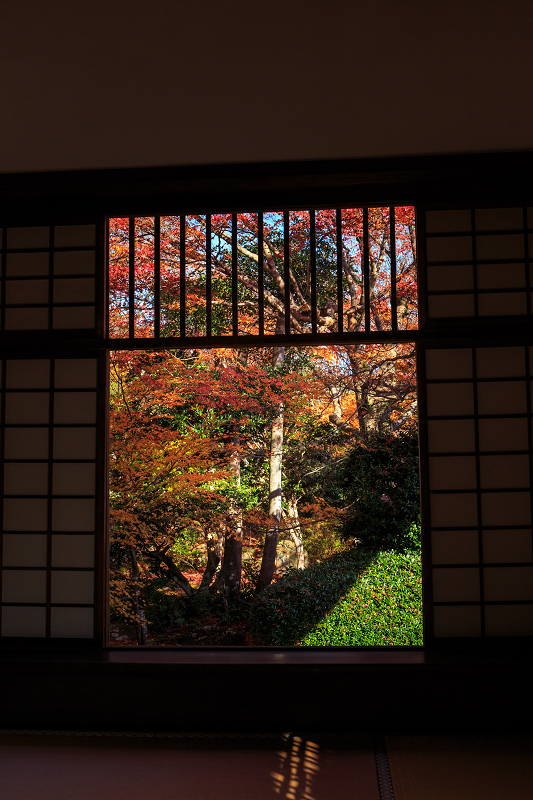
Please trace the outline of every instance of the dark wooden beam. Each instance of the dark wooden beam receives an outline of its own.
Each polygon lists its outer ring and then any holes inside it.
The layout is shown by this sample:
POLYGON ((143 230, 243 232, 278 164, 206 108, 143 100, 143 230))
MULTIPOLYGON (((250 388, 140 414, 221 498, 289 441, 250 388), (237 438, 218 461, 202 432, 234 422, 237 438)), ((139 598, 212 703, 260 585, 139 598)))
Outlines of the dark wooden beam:
POLYGON ((533 151, 516 152, 342 160, 210 165, 6 174, 0 175, 0 217, 9 224, 23 218, 25 225, 51 218, 65 222, 101 214, 116 216, 130 216, 261 210, 274 210, 282 208, 335 207, 371 205, 434 204, 442 208, 451 203, 455 206, 527 204, 533 176, 533 151))

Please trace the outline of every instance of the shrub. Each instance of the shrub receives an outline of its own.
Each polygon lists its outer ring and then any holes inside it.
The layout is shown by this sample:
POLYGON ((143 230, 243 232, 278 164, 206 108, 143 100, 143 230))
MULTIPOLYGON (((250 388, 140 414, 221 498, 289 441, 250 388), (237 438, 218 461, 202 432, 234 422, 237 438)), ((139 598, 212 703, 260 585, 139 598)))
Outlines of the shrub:
POLYGON ((324 521, 306 529, 305 524, 303 527, 303 543, 311 563, 322 561, 336 553, 345 547, 345 543, 338 529, 338 525, 328 521, 324 521))
POLYGON ((391 551, 377 553, 373 561, 360 577, 357 583, 300 643, 305 646, 354 646, 423 645, 421 556, 413 552, 403 554, 391 551))
POLYGON ((345 500, 350 505, 343 531, 345 537, 357 537, 364 547, 379 550, 393 549, 402 552, 419 549, 420 544, 419 468, 418 457, 418 440, 415 434, 401 434, 394 436, 376 436, 370 444, 357 446, 345 459, 342 479, 345 500))
POLYGON ((258 644, 282 646, 295 644, 310 631, 314 629, 320 620, 356 582, 360 573, 372 559, 372 554, 358 549, 350 548, 336 554, 326 560, 304 570, 291 569, 273 584, 267 587, 256 599, 252 606, 249 630, 252 639, 258 644))
POLYGON ((164 578, 154 578, 143 583, 141 593, 142 603, 150 630, 156 633, 163 632, 169 628, 183 625, 187 614, 187 606, 185 597, 167 590, 168 581, 164 578))

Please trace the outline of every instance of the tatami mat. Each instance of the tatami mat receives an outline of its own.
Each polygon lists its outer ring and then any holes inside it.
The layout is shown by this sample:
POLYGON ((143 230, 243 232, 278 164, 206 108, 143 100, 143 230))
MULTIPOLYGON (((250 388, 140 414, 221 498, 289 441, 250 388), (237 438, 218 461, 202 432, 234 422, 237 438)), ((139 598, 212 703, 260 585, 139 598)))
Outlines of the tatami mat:
POLYGON ((533 796, 533 737, 495 737, 432 737, 402 736, 398 737, 387 737, 386 744, 395 800, 531 800, 533 796))
POLYGON ((338 746, 320 738, 289 735, 277 737, 191 737, 55 735, 10 733, 0 735, 0 773, 2 777, 2 796, 10 800, 149 800, 163 797, 167 800, 265 800, 380 800, 372 739, 364 738, 350 742, 339 740, 338 746))

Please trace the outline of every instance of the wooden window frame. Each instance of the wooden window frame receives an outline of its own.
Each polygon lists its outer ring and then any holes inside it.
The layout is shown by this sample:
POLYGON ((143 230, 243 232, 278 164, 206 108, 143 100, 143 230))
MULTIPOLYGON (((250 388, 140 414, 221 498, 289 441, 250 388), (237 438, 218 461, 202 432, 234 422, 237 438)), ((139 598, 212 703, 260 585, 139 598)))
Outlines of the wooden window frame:
MULTIPOLYGON (((8 175, 0 176, 0 218, 4 226, 51 224, 55 225, 97 223, 100 257, 95 336, 87 337, 70 332, 67 342, 64 332, 53 332, 40 336, 38 343, 28 334, 3 331, 3 353, 6 358, 30 352, 43 355, 106 354, 118 344, 107 337, 106 318, 105 254, 106 248, 105 219, 111 217, 236 211, 253 208, 265 209, 387 206, 414 205, 418 211, 430 209, 528 205, 533 168, 533 153, 500 153, 494 154, 378 159, 359 161, 327 161, 188 167, 150 168, 8 175)), ((419 273, 420 316, 419 331, 405 331, 406 338, 419 344, 454 345, 481 343, 533 343, 530 325, 522 320, 501 332, 481 323, 473 330, 471 325, 428 327, 424 311, 427 292, 424 270, 419 273)), ((98 595, 101 618, 105 605, 105 581, 101 563, 98 595)), ((93 647, 105 647, 105 624, 100 621, 93 647)), ((456 642, 436 642, 429 639, 425 648, 455 646, 456 642)), ((100 520, 105 516, 105 499, 100 497, 98 513, 100 520)), ((421 498, 423 519, 426 512, 424 491, 421 498)), ((418 263, 424 263, 423 244, 418 263)), ((421 474, 426 467, 423 453, 421 474)), ((297 343, 291 334, 290 342, 297 343)))

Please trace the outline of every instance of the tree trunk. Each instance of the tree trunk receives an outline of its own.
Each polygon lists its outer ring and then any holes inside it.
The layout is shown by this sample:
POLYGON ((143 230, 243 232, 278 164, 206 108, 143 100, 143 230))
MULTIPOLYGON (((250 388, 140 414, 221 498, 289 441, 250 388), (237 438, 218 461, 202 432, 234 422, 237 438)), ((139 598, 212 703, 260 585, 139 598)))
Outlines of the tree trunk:
MULTIPOLYGON (((276 552, 280 526, 282 506, 282 472, 284 421, 284 408, 281 402, 277 408, 277 413, 272 425, 271 435, 269 494, 269 526, 266 534, 260 571, 255 591, 259 592, 271 583, 275 567, 276 552)), ((285 357, 285 347, 273 347, 272 367, 278 370, 283 365, 285 357)))
POLYGON ((197 591, 202 592, 208 591, 214 578, 219 576, 223 555, 223 533, 220 529, 216 537, 212 534, 208 534, 207 539, 207 562, 202 579, 197 591))
MULTIPOLYGON (((242 545, 243 535, 242 510, 238 504, 232 502, 228 510, 228 521, 224 547, 223 563, 220 575, 220 584, 233 592, 238 592, 240 588, 242 572, 242 545)), ((240 487, 240 441, 238 424, 234 423, 232 428, 230 461, 229 468, 235 480, 235 486, 240 487)))
MULTIPOLYGON (((228 509, 227 524, 224 546, 222 565, 213 588, 228 589, 232 592, 238 592, 240 588, 242 575, 242 555, 243 533, 242 510, 239 504, 235 502, 231 502, 228 509)), ((241 473, 241 444, 239 422, 233 421, 231 428, 229 465, 229 471, 234 477, 234 484, 236 488, 240 487, 241 473)), ((237 350, 237 357, 241 366, 245 369, 248 361, 248 353, 247 349, 237 350)), ((222 368, 228 365, 226 361, 223 357, 219 363, 222 368)))
POLYGON ((152 559, 158 568, 163 562, 168 568, 172 581, 181 589, 182 589, 188 598, 192 597, 194 593, 194 589, 191 587, 190 583, 176 565, 171 557, 166 553, 167 547, 165 551, 159 550, 143 550, 143 554, 152 559))
POLYGON ((357 404, 357 412, 360 434, 360 438, 365 441, 368 433, 367 410, 366 406, 367 396, 365 391, 359 387, 355 387, 355 393, 357 404))
POLYGON ((146 645, 148 642, 148 635, 147 624, 145 614, 139 603, 139 587, 140 573, 136 553, 134 546, 130 545, 128 548, 134 591, 132 601, 137 620, 136 627, 138 645, 146 645))
POLYGON ((296 558, 296 569, 305 569, 305 554, 302 535, 302 529, 300 523, 296 498, 291 497, 287 504, 287 517, 290 522, 288 528, 290 536, 295 546, 296 558))

